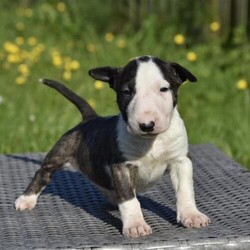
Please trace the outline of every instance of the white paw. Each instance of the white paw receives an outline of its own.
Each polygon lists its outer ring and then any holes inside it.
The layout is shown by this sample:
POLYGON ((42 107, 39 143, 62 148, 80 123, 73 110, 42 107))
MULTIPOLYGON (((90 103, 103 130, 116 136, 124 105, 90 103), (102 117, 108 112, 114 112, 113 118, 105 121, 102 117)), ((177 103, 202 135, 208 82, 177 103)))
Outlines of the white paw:
POLYGON ((29 196, 23 195, 21 195, 15 202, 15 206, 16 210, 18 210, 22 211, 26 209, 31 210, 34 208, 37 202, 38 195, 34 194, 30 195, 27 195, 29 196))
POLYGON ((120 204, 118 204, 120 212, 121 212, 121 216, 123 224, 123 235, 127 237, 137 238, 141 236, 144 236, 152 234, 152 230, 149 225, 145 222, 141 209, 140 204, 136 197, 135 197, 130 200, 124 202, 120 204))
POLYGON ((123 229, 123 235, 127 237, 137 238, 141 236, 144 236, 152 234, 152 230, 150 226, 145 222, 141 222, 143 223, 134 223, 128 226, 124 226, 123 229))
POLYGON ((180 214, 180 218, 179 220, 183 225, 184 227, 191 228, 199 228, 208 226, 211 222, 211 221, 206 215, 202 213, 197 210, 193 211, 187 211, 180 214))

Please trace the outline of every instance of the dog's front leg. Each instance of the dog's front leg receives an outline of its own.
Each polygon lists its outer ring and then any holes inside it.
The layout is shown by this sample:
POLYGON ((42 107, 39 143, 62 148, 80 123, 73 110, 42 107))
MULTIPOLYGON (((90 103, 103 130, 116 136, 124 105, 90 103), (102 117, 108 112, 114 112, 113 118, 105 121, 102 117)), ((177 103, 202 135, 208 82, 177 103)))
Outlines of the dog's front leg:
POLYGON ((191 160, 187 157, 182 157, 171 164, 171 170, 170 174, 173 185, 176 192, 177 204, 177 221, 182 223, 186 227, 193 227, 198 228, 208 226, 209 223, 211 223, 210 219, 204 214, 197 209, 194 195, 193 180, 193 175, 192 164, 191 160))
POLYGON ((140 204, 136 196, 135 187, 136 187, 137 171, 137 167, 130 164, 122 163, 124 164, 117 164, 112 167, 112 173, 114 186, 116 194, 117 201, 123 225, 123 235, 130 237, 136 238, 142 236, 148 235, 152 233, 152 231, 150 227, 145 221, 142 213, 140 204))

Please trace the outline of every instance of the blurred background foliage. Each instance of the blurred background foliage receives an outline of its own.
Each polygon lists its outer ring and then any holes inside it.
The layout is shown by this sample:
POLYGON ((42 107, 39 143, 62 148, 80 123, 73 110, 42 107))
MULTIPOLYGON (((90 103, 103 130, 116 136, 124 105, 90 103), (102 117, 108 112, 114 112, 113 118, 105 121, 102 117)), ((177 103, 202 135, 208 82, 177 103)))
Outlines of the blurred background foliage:
POLYGON ((249 131, 250 119, 249 97, 250 61, 249 37, 250 33, 250 2, 246 0, 107 0, 81 0, 49 1, 21 0, 15 1, 1 0, 0 5, 0 72, 1 76, 0 87, 0 153, 7 153, 33 151, 48 151, 56 140, 67 130, 81 121, 77 110, 57 93, 38 83, 39 78, 53 78, 64 82, 71 88, 86 99, 101 115, 110 115, 118 112, 115 103, 115 95, 104 83, 91 79, 87 73, 90 68, 101 66, 123 66, 132 58, 139 55, 150 54, 169 61, 175 61, 187 68, 199 79, 197 84, 185 83, 180 90, 179 109, 187 127, 190 143, 213 143, 227 154, 250 169, 250 135, 249 131))

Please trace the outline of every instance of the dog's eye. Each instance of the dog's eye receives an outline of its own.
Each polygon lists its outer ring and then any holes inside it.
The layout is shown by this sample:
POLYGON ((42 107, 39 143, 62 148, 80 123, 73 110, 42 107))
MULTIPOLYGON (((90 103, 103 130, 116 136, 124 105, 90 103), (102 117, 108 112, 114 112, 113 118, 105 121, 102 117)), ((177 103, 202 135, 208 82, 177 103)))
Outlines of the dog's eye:
POLYGON ((161 89, 160 87, 160 92, 166 92, 170 89, 166 87, 162 87, 161 89))
POLYGON ((132 92, 130 89, 124 89, 123 91, 122 89, 122 94, 125 96, 131 96, 132 92))

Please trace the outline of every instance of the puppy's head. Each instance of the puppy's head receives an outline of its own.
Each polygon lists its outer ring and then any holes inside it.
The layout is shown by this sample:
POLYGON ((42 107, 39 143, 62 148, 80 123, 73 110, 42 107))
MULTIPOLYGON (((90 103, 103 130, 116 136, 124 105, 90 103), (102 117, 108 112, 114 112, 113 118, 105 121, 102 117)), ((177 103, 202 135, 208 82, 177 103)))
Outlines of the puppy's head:
POLYGON ((184 81, 188 80, 193 82, 197 81, 196 77, 190 72, 178 64, 165 62, 155 57, 147 56, 142 56, 131 60, 125 67, 104 67, 92 69, 88 73, 94 78, 109 83, 110 87, 115 90, 117 97, 117 102, 123 118, 127 125, 128 130, 132 133, 142 136, 154 136, 167 130, 170 124, 174 108, 177 103, 178 89, 184 81))

